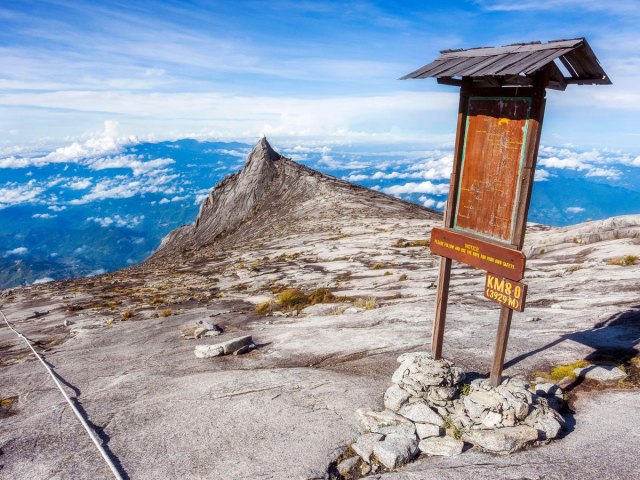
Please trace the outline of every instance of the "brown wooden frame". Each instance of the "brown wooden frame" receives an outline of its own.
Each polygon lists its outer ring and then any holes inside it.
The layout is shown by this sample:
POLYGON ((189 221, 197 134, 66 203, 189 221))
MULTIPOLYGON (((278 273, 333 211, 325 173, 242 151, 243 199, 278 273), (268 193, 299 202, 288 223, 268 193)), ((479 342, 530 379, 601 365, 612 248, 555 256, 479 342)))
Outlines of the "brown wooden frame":
MULTIPOLYGON (((465 129, 469 96, 530 96, 532 100, 522 173, 520 179, 518 203, 516 208, 515 225, 510 243, 512 247, 521 250, 523 245, 536 164, 546 99, 546 89, 551 73, 551 68, 546 68, 535 75, 534 87, 475 88, 471 79, 463 78, 461 85, 454 158, 448 199, 444 219, 444 228, 452 228, 454 220, 465 137, 465 129)), ((452 260, 441 256, 439 272, 435 314, 432 335, 432 354, 435 359, 441 359, 449 289, 452 260)), ((494 386, 500 384, 513 311, 505 306, 501 307, 490 380, 494 386)))

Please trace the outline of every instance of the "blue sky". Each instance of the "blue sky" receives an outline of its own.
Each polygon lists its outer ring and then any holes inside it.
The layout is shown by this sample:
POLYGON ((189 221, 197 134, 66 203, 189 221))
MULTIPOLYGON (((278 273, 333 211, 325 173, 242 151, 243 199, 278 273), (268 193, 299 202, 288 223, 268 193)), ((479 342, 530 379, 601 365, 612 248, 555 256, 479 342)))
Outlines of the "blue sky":
POLYGON ((206 139, 255 140, 261 133, 284 141, 430 144, 434 147, 451 145, 454 133, 457 90, 429 80, 400 81, 396 78, 430 61, 442 49, 586 36, 615 85, 611 86, 571 86, 563 93, 550 92, 542 144, 628 152, 633 158, 640 153, 637 117, 640 112, 640 94, 635 85, 640 69, 640 1, 551 0, 546 2, 498 0, 445 2, 332 2, 292 1, 206 2, 42 1, 5 1, 0 8, 0 147, 6 157, 27 145, 64 145, 74 141, 85 142, 107 125, 117 125, 119 138, 168 139, 187 137, 206 139))

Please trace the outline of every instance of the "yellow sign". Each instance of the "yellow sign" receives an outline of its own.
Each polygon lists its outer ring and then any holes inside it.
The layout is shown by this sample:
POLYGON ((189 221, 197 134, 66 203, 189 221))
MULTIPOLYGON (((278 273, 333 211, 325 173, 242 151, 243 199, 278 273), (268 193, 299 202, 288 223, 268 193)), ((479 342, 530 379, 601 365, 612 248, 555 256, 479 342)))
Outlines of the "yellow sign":
POLYGON ((498 276, 487 272, 484 293, 485 297, 512 310, 523 311, 527 292, 527 285, 498 276))

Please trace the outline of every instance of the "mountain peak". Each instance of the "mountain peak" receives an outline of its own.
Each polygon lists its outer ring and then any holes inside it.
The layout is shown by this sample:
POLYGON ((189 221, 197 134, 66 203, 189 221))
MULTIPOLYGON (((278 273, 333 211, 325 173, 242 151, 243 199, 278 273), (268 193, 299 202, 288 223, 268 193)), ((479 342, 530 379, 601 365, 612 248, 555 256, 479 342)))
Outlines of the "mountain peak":
POLYGON ((195 224, 182 227, 169 233, 153 256, 157 258, 172 255, 178 250, 196 250, 220 240, 245 243, 257 238, 267 239, 271 236, 298 232, 305 229, 313 230, 347 216, 361 217, 369 212, 373 216, 381 212, 402 217, 431 219, 441 217, 438 213, 321 173, 282 156, 273 149, 266 138, 262 137, 252 149, 242 170, 227 177, 217 184, 202 203, 195 224))

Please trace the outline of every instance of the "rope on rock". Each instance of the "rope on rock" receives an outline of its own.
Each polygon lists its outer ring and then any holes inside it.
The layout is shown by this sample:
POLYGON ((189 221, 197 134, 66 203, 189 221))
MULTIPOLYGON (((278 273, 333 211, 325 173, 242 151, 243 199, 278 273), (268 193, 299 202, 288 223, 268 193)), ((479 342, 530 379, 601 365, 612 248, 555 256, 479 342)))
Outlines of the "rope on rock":
POLYGON ((0 309, 0 313, 8 327, 20 338, 24 340, 35 355, 47 371, 81 423, 110 469, 117 480, 123 480, 123 478, 92 429, 72 401, 63 388, 63 387, 50 368, 34 348, 31 342, 21 333, 14 328, 7 319, 4 313, 0 309))

